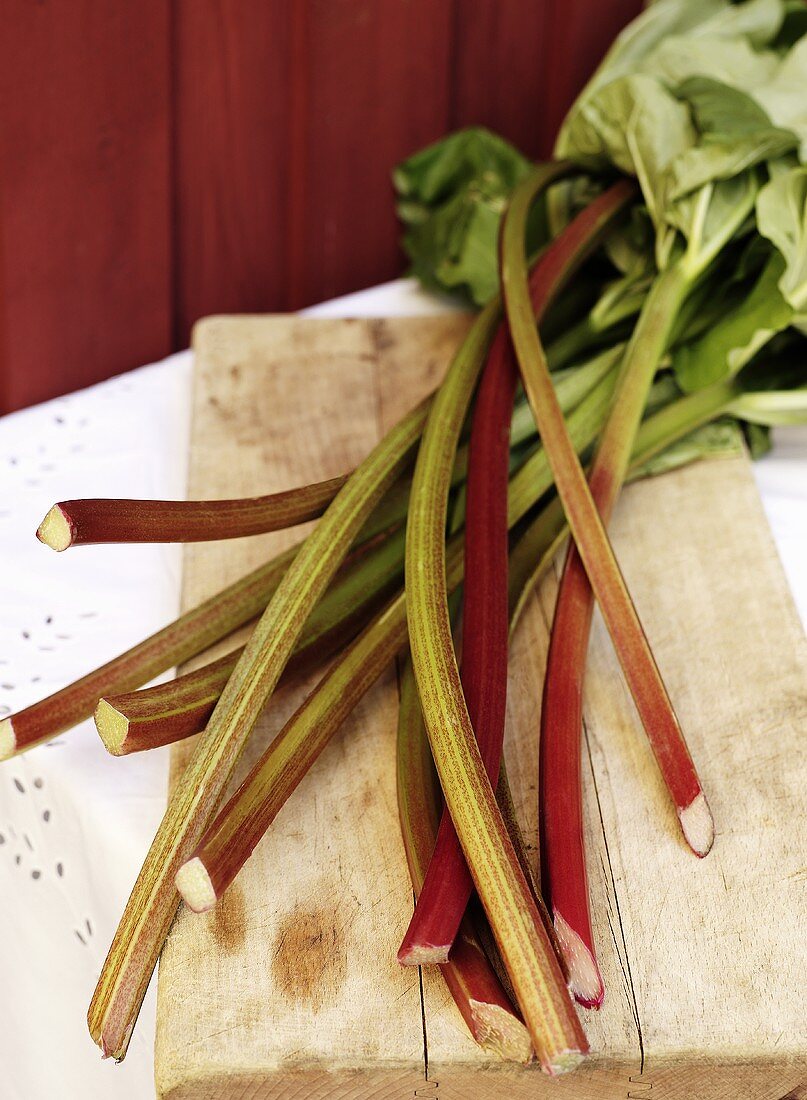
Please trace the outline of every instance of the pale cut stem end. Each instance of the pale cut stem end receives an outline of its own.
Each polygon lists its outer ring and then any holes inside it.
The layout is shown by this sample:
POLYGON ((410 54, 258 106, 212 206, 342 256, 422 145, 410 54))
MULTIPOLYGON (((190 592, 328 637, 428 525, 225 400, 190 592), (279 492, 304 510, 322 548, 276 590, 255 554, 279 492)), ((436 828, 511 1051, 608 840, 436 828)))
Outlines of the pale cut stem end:
POLYGON ((208 872, 203 862, 198 857, 194 857, 180 867, 175 878, 175 884, 186 905, 195 912, 200 913, 208 911, 215 907, 218 899, 208 872))
POLYGON ((447 945, 418 945, 400 949, 397 956, 398 962, 404 966, 426 966, 443 964, 448 962, 451 944, 447 945))
POLYGON ((541 1064, 544 1071, 551 1077, 559 1076, 574 1071, 585 1058, 585 1054, 576 1050, 568 1050, 559 1053, 554 1057, 551 1063, 541 1064))
POLYGON ((506 1060, 526 1064, 530 1063, 534 1056, 531 1039, 525 1026, 510 1012, 498 1005, 471 999, 470 1003, 476 1041, 483 1049, 506 1060))
POLYGON ((684 836, 689 846, 698 857, 703 858, 710 852, 714 841, 714 823, 712 815, 704 794, 700 792, 687 807, 678 810, 678 816, 684 836))
POLYGON ((94 720, 97 731, 107 751, 114 756, 121 756, 126 754, 125 743, 127 738, 129 726, 129 720, 106 700, 101 698, 94 713, 94 720))
POLYGON ((553 910, 553 922, 568 971, 568 985, 576 1000, 582 1007, 600 1009, 604 999, 604 984, 596 959, 577 932, 575 932, 559 912, 553 910))
POLYGON ((17 748, 16 739, 13 726, 12 718, 0 719, 0 762, 12 757, 15 753, 17 748))
POLYGON ((73 530, 68 519, 58 503, 50 509, 37 530, 36 535, 41 542, 58 552, 64 551, 73 544, 73 530))

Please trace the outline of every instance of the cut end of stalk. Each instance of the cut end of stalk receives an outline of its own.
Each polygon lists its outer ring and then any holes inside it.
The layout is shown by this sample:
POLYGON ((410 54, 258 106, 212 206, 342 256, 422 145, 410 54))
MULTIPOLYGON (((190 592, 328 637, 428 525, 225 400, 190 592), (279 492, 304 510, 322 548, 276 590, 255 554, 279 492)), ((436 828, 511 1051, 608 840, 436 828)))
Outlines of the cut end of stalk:
POLYGON ((434 945, 412 944, 405 942, 399 950, 397 957, 399 963, 404 966, 427 966, 444 964, 448 962, 451 945, 434 945))
POLYGON ((13 726, 12 718, 0 719, 0 761, 8 759, 15 754, 17 746, 16 741, 16 737, 13 726))
POLYGON ((687 843, 695 854, 701 858, 705 857, 711 849, 714 841, 714 825, 713 818, 704 794, 700 792, 687 807, 677 810, 682 830, 687 843))
POLYGON ((91 1004, 87 1018, 88 1029, 92 1039, 99 1048, 103 1060, 111 1059, 119 1064, 125 1058, 134 1028, 135 1022, 131 1021, 125 1029, 122 1035, 118 1034, 114 1042, 110 1041, 107 1029, 96 1021, 93 1013, 94 1005, 91 1004))
POLYGON ((98 704, 94 713, 94 720, 99 735, 105 747, 110 754, 117 756, 125 755, 127 751, 125 747, 129 728, 129 719, 105 699, 101 699, 98 704))
POLYGON ((49 511, 37 529, 36 536, 41 542, 58 552, 64 551, 73 544, 74 530, 68 518, 62 509, 61 505, 56 504, 49 511))
POLYGON ((502 1006, 472 999, 470 1001, 475 1039, 483 1049, 500 1057, 504 1060, 527 1064, 532 1061, 534 1054, 531 1040, 525 1025, 502 1006))
POLYGON ((198 913, 205 912, 214 908, 218 899, 208 872, 203 862, 198 857, 194 857, 180 867, 175 879, 175 884, 185 903, 192 910, 198 913))
POLYGON ((574 931, 560 913, 556 909, 553 913, 553 922, 568 971, 568 985, 576 1000, 582 1007, 600 1009, 604 999, 604 983, 595 957, 578 933, 574 931))
POLYGON ((550 1063, 542 1063, 542 1067, 548 1075, 554 1077, 573 1071, 584 1059, 587 1052, 570 1049, 565 1051, 556 1053, 550 1063))

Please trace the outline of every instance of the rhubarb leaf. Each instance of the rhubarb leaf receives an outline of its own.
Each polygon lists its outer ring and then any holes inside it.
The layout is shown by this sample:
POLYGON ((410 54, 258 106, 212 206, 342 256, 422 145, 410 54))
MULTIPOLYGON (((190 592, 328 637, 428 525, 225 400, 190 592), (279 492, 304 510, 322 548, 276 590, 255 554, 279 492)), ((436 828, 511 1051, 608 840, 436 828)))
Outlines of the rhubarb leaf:
POLYGON ((785 4, 780 0, 751 0, 737 5, 727 0, 703 0, 696 4, 689 0, 659 0, 652 4, 620 33, 581 95, 581 99, 587 99, 594 91, 615 78, 641 71, 654 72, 651 59, 661 50, 671 50, 671 45, 683 40, 691 46, 700 38, 711 39, 710 48, 715 41, 744 37, 753 48, 759 49, 771 43, 780 31, 785 14, 785 4))
POLYGON ((778 284, 783 296, 797 315, 796 322, 804 332, 807 325, 807 167, 797 167, 786 171, 775 173, 771 179, 759 192, 756 202, 757 223, 761 234, 770 240, 784 257, 785 267, 778 284))
POLYGON ((477 305, 483 304, 498 291, 497 253, 499 225, 508 198, 514 187, 528 172, 530 164, 511 144, 482 128, 472 128, 457 132, 417 153, 399 165, 392 175, 399 198, 398 213, 406 228, 403 245, 412 262, 412 272, 425 285, 435 289, 463 292, 477 305))
POLYGON ((807 96, 804 91, 807 86, 807 35, 795 43, 784 56, 771 80, 752 91, 753 97, 762 107, 775 125, 795 131, 800 141, 800 158, 803 163, 807 158, 807 96))
POLYGON ((671 197, 677 199, 716 179, 729 179, 758 164, 781 156, 798 148, 798 138, 793 131, 774 126, 762 108, 748 95, 715 79, 700 76, 687 79, 676 90, 676 94, 689 105, 701 139, 697 145, 681 154, 671 166, 671 197))
POLYGON ((684 392, 693 392, 721 379, 736 374, 774 335, 787 327, 793 319, 793 310, 780 291, 779 284, 785 265, 779 252, 774 252, 748 295, 740 305, 720 318, 702 337, 677 349, 673 356, 673 365, 677 381, 684 392))

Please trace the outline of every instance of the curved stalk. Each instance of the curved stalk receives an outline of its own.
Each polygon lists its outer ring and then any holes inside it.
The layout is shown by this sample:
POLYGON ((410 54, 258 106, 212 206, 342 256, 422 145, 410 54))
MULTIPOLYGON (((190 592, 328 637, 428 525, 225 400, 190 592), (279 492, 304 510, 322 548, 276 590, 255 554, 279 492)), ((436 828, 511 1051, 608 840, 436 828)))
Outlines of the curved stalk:
MULTIPOLYGON (((557 599, 547 661, 541 717, 540 803, 543 887, 565 955, 576 1000, 587 1007, 600 1007, 605 992, 596 959, 590 920, 582 830, 581 740, 584 675, 594 600, 587 573, 574 543, 568 550, 557 599)), ((691 285, 679 263, 659 275, 649 293, 622 362, 610 414, 599 439, 589 478, 589 490, 603 522, 607 526, 627 470, 633 443, 659 361, 666 350, 675 320, 691 285)), ((712 842, 687 826, 693 815, 691 804, 676 806, 689 844, 703 856, 712 842)), ((706 803, 701 791, 695 794, 695 816, 706 803)))
MULTIPOLYGON (((397 741, 397 792, 402 835, 413 888, 416 895, 420 893, 438 833, 442 798, 423 722, 411 660, 407 660, 399 678, 400 696, 397 741)), ((530 1037, 496 971, 488 960, 470 917, 466 914, 463 918, 451 957, 440 966, 441 973, 463 1018, 476 1042, 485 1049, 505 1059, 526 1063, 534 1055, 530 1037)))
MULTIPOLYGON (((478 748, 464 700, 452 642, 447 604, 444 533, 451 467, 465 415, 483 363, 484 344, 466 340, 431 406, 415 469, 407 530, 406 576, 410 646, 429 739, 446 800, 477 889, 498 944, 540 1063, 549 1074, 571 1070, 588 1048, 565 988, 562 973, 503 823, 478 748)), ((540 172, 544 187, 567 172, 565 165, 549 165, 540 172)))
MULTIPOLYGON (((473 414, 468 462, 466 536, 466 584, 464 589, 462 683, 468 713, 488 776, 494 786, 497 780, 502 749, 506 700, 508 635, 507 544, 507 487, 509 456, 508 432, 519 373, 506 329, 502 328, 495 338, 481 380, 473 414)), ((472 881, 450 815, 444 810, 437 842, 415 912, 397 956, 401 964, 412 965, 446 962, 472 891, 472 881)), ((535 268, 531 282, 531 309, 539 325, 552 294, 556 292, 554 280, 568 277, 568 268, 578 264, 596 246, 634 195, 633 189, 619 184, 600 197, 553 242, 535 268)))
POLYGON ((535 176, 518 187, 503 222, 502 281, 511 333, 528 395, 572 531, 661 772, 677 810, 686 838, 705 852, 710 845, 711 817, 686 743, 629 594, 556 401, 541 343, 532 321, 527 282, 524 236, 528 211, 541 180, 535 176), (697 828, 686 813, 693 805, 698 811, 697 828))

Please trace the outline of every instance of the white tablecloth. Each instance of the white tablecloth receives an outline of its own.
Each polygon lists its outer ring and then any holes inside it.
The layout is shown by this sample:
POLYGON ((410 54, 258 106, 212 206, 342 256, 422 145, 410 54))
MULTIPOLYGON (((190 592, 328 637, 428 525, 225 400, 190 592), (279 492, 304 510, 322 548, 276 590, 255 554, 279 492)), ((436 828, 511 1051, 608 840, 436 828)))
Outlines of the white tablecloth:
MULTIPOLYGON (((0 1002, 0 1062, 3 1077, 2 1100, 143 1100, 153 1095, 154 982, 127 1057, 121 1066, 102 1061, 85 1028, 86 1008, 120 913, 165 805, 167 749, 116 761, 105 753, 90 721, 54 741, 0 767, 0 948, 4 990, 0 1002)), ((57 500, 86 496, 183 497, 186 483, 192 359, 188 351, 83 391, 0 419, 0 716, 43 697, 161 627, 178 613, 182 552, 176 547, 86 547, 58 555, 38 544, 33 532, 49 506, 57 500)), ((807 428, 777 430, 773 452, 756 465, 757 478, 778 548, 803 619, 807 621, 807 428)), ((419 290, 412 280, 401 280, 310 309, 311 316, 361 316, 436 313, 451 305, 419 290)))

